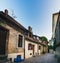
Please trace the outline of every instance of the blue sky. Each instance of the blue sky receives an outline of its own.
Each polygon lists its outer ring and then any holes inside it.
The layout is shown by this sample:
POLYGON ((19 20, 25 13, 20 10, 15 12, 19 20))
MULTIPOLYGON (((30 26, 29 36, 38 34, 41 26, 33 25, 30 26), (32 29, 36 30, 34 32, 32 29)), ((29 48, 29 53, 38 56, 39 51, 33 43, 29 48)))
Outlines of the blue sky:
POLYGON ((9 14, 12 15, 12 11, 14 11, 14 15, 18 18, 15 18, 18 22, 22 24, 25 28, 28 28, 28 26, 31 26, 33 30, 33 33, 40 36, 46 36, 49 40, 51 38, 52 34, 52 14, 56 12, 59 12, 60 8, 60 0, 0 0, 0 11, 4 11, 4 9, 8 9, 9 10, 9 14))

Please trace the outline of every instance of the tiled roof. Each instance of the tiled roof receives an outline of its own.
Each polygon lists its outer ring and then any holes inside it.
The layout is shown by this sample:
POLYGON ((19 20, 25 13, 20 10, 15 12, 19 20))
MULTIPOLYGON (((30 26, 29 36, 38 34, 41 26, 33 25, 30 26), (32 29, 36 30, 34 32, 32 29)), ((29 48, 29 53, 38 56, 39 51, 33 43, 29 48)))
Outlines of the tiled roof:
POLYGON ((43 44, 38 40, 31 37, 25 36, 25 40, 26 39, 35 43, 37 43, 43 45, 45 44, 43 44))
POLYGON ((15 24, 23 30, 25 31, 29 31, 23 26, 10 16, 5 14, 3 11, 0 11, 0 17, 9 21, 10 22, 14 23, 15 24))

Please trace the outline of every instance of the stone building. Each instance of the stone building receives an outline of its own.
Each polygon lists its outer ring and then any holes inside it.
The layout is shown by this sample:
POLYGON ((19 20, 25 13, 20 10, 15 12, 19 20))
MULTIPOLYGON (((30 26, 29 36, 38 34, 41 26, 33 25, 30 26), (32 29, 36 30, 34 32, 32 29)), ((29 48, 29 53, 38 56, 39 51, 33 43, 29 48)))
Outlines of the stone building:
POLYGON ((24 27, 11 17, 8 15, 8 10, 5 10, 5 12, 0 11, 0 40, 1 38, 0 43, 0 52, 1 50, 0 55, 3 55, 3 58, 5 56, 9 58, 12 58, 12 61, 17 55, 21 55, 22 58, 24 58, 24 36, 26 31, 27 31, 24 27))
POLYGON ((54 13, 52 16, 52 39, 54 39, 55 35, 55 30, 57 22, 58 17, 58 13, 54 13))
POLYGON ((31 57, 37 55, 39 55, 44 51, 42 50, 46 51, 49 49, 46 49, 47 42, 46 44, 43 44, 41 40, 40 40, 38 36, 37 36, 32 33, 32 29, 29 25, 28 30, 19 23, 14 19, 10 16, 8 15, 8 11, 6 8, 5 12, 1 11, 0 12, 0 60, 2 57, 7 58, 12 58, 12 60, 13 62, 15 57, 16 59, 17 55, 21 55, 22 60, 23 59, 31 57), (44 48, 45 46, 45 50, 44 48))
MULTIPOLYGON (((29 58, 29 57, 32 57, 37 55, 41 55, 43 51, 43 44, 41 43, 41 41, 39 41, 39 39, 37 39, 38 38, 32 35, 32 36, 25 36, 25 58, 29 58), (33 36, 33 37, 32 37, 33 36), (34 37, 35 37, 35 38, 34 37)), ((39 37, 38 37, 39 38, 39 37)))
POLYGON ((56 50, 56 54, 59 59, 60 57, 60 13, 59 11, 58 16, 56 25, 55 32, 55 41, 56 43, 55 42, 56 50))

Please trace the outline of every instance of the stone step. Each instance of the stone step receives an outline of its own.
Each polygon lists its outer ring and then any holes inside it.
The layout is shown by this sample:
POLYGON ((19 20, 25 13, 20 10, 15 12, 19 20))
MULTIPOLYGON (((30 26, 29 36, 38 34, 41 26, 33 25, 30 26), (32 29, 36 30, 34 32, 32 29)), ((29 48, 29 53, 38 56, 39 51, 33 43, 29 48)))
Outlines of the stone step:
POLYGON ((0 60, 6 60, 7 58, 7 56, 0 56, 0 60))
POLYGON ((9 59, 8 60, 6 55, 0 55, 0 63, 11 63, 9 59))
POLYGON ((8 59, 3 59, 5 60, 0 60, 0 63, 10 63, 12 62, 8 59))
POLYGON ((13 63, 10 61, 0 61, 0 63, 13 63))

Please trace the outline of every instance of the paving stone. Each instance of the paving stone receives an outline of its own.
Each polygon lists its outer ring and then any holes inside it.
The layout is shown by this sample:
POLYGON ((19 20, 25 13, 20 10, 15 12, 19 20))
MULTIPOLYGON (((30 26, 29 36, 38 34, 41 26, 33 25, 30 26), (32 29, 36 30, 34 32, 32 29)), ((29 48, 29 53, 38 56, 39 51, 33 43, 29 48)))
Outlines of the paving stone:
POLYGON ((57 57, 56 59, 54 54, 48 54, 50 53, 39 56, 33 57, 25 60, 25 61, 19 63, 60 63, 60 62, 57 62, 57 57))

